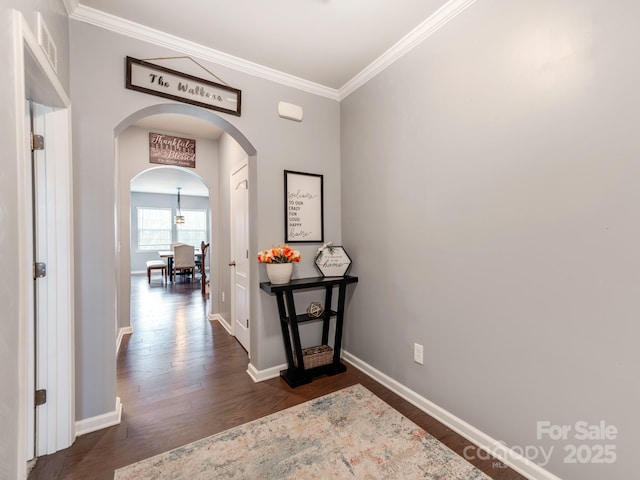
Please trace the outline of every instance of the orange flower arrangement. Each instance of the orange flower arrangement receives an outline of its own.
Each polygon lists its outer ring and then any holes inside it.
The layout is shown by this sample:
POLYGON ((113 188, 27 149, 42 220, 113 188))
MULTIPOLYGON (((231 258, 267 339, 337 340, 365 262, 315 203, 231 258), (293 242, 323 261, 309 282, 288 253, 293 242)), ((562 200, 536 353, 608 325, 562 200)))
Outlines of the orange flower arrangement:
POLYGON ((299 262, 301 259, 301 253, 297 250, 292 249, 292 248, 285 244, 283 245, 277 245, 271 248, 259 252, 257 257, 259 263, 290 263, 299 262))

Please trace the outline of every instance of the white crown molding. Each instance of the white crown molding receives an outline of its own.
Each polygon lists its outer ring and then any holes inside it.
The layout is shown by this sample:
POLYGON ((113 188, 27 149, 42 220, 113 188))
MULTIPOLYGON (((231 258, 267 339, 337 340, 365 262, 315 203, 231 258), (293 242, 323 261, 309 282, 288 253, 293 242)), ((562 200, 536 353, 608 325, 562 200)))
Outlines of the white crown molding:
POLYGON ((79 0, 62 0, 62 4, 63 3, 67 13, 69 16, 77 9, 79 4, 79 0))
POLYGON ((409 52, 423 41, 442 27, 475 2, 477 0, 450 0, 404 37, 388 50, 339 89, 339 100, 343 99, 380 73, 389 66, 409 52))
POLYGON ((304 91, 338 101, 338 91, 334 89, 287 74, 216 50, 145 26, 80 4, 70 15, 71 19, 97 26, 114 32, 171 49, 206 61, 210 61, 232 69, 304 91))
POLYGON ((171 49, 206 61, 210 61, 229 68, 294 88, 334 100, 340 101, 356 90, 406 54, 474 3, 477 0, 450 0, 378 58, 349 81, 338 90, 288 74, 219 51, 145 26, 98 10, 78 4, 78 0, 62 0, 70 12, 70 18, 106 29, 124 35, 171 49))

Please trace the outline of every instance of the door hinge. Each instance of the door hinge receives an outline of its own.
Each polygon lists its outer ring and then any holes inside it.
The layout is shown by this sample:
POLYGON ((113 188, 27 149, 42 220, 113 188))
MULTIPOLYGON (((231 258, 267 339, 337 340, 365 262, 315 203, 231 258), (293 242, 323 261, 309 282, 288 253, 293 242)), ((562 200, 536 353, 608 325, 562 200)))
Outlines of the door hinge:
POLYGON ((35 390, 35 406, 39 406, 45 404, 47 399, 46 389, 35 390))
POLYGON ((45 277, 47 273, 46 268, 46 263, 42 262, 35 262, 33 265, 33 277, 34 279, 41 278, 45 277))
POLYGON ((246 328, 249 328, 249 320, 247 317, 246 322, 246 328))
POLYGON ((249 253, 247 249, 246 251, 246 257, 248 260, 249 257, 249 253))
POLYGON ((31 149, 33 151, 40 150, 44 150, 44 136, 42 135, 34 134, 32 131, 30 135, 31 149))

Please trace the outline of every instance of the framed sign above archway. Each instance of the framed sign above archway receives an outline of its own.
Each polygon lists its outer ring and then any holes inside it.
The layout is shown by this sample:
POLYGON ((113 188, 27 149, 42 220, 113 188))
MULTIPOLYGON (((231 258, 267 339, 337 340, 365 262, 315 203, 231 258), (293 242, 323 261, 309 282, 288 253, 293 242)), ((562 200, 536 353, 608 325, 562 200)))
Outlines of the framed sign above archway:
MULTIPOLYGON (((241 115, 241 90, 170 69, 127 56, 126 60, 125 83, 126 88, 137 91, 190 104, 239 116, 241 115)), ((204 69, 200 64, 191 59, 199 66, 204 69)))

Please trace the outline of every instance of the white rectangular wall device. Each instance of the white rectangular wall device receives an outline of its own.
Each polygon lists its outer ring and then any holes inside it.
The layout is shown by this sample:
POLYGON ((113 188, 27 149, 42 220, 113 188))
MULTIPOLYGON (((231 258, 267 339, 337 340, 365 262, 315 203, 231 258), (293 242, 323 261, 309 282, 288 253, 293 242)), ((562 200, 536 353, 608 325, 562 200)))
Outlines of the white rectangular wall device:
POLYGON ((303 117, 303 111, 302 107, 297 105, 281 101, 278 104, 278 113, 281 118, 283 118, 301 122, 303 117))

